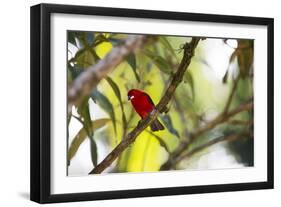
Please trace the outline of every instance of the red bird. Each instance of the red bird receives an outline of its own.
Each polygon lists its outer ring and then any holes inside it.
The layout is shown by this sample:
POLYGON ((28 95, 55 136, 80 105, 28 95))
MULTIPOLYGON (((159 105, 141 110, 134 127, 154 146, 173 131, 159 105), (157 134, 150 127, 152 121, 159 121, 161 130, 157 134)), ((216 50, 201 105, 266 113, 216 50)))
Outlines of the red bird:
MULTIPOLYGON (((149 115, 149 114, 155 107, 155 106, 152 100, 148 94, 140 90, 135 89, 131 89, 128 93, 128 100, 130 100, 136 112, 140 115, 142 119, 149 115)), ((150 126, 152 131, 155 131, 164 130, 164 126, 160 123, 158 119, 155 119, 151 124, 150 126)))

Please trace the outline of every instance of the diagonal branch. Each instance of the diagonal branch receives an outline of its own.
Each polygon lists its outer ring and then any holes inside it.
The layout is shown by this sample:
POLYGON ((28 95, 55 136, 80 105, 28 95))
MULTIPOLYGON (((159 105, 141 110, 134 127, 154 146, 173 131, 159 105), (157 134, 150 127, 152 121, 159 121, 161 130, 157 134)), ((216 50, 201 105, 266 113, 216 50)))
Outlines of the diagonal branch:
POLYGON ((208 131, 214 128, 218 125, 223 123, 228 120, 232 117, 241 112, 251 110, 253 109, 253 102, 249 102, 241 105, 234 109, 230 111, 228 111, 225 115, 225 112, 222 113, 214 119, 205 125, 194 132, 190 133, 190 137, 187 141, 187 139, 183 139, 175 150, 170 155, 168 160, 161 166, 161 170, 167 170, 171 168, 174 162, 184 151, 188 150, 189 145, 199 136, 208 131))
POLYGON ((209 147, 219 143, 221 142, 228 141, 232 141, 243 138, 245 136, 249 135, 249 133, 243 132, 245 133, 236 134, 232 134, 225 136, 221 136, 213 139, 193 149, 186 153, 184 153, 175 159, 174 165, 175 165, 184 159, 187 159, 191 157, 195 154, 209 147))
POLYGON ((132 35, 127 38, 124 43, 120 45, 115 47, 102 59, 96 64, 90 67, 78 77, 77 77, 68 91, 68 112, 73 105, 79 105, 83 99, 85 97, 89 95, 94 87, 96 87, 100 80, 106 77, 106 75, 119 65, 123 61, 125 57, 139 48, 140 48, 147 38, 147 36, 143 35, 132 35))
POLYGON ((102 172, 113 163, 116 158, 131 144, 135 141, 139 134, 153 122, 157 117, 160 111, 165 108, 171 99, 177 87, 181 83, 184 74, 188 67, 194 54, 195 49, 199 42, 200 38, 192 38, 191 42, 184 45, 184 54, 178 69, 176 73, 172 77, 171 82, 164 95, 153 111, 144 119, 139 122, 138 126, 131 131, 115 148, 112 152, 108 154, 106 158, 92 170, 89 174, 97 174, 102 172))

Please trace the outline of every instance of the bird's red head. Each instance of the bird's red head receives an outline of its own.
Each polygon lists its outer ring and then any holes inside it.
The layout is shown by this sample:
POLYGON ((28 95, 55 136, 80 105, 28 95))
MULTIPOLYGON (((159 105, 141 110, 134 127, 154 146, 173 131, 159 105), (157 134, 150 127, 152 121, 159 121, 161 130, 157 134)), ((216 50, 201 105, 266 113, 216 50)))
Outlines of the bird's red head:
POLYGON ((144 95, 144 92, 140 90, 135 89, 131 89, 128 93, 128 100, 131 100, 135 98, 140 97, 143 93, 144 95))

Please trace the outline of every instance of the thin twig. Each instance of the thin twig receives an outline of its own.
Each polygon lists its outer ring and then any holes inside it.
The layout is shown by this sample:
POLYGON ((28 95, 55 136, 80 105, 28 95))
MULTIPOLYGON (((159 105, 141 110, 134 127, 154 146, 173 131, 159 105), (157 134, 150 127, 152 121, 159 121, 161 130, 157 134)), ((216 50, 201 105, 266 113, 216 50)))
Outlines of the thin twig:
POLYGON ((248 133, 242 133, 238 134, 233 134, 226 136, 221 136, 217 138, 215 138, 197 147, 186 153, 184 153, 180 156, 176 158, 174 162, 174 166, 176 165, 183 160, 185 160, 191 157, 195 154, 209 147, 221 142, 228 141, 232 141, 243 138, 245 136, 250 134, 248 133))
POLYGON ((185 44, 183 57, 176 73, 171 77, 173 77, 170 84, 167 89, 165 94, 152 112, 145 118, 140 121, 136 128, 135 128, 114 148, 112 152, 107 155, 105 159, 94 168, 89 174, 95 174, 103 172, 108 166, 110 166, 115 159, 131 144, 135 141, 139 134, 154 121, 159 113, 163 108, 167 106, 173 95, 177 87, 181 83, 184 74, 188 67, 194 54, 195 49, 200 39, 201 38, 192 38, 191 42, 185 44))
POLYGON ((242 104, 241 105, 234 109, 230 111, 226 114, 222 114, 220 115, 216 118, 213 121, 209 122, 201 128, 194 132, 192 136, 195 137, 196 137, 209 130, 212 129, 219 124, 220 124, 228 120, 235 115, 241 112, 251 110, 253 107, 253 102, 248 103, 242 104))

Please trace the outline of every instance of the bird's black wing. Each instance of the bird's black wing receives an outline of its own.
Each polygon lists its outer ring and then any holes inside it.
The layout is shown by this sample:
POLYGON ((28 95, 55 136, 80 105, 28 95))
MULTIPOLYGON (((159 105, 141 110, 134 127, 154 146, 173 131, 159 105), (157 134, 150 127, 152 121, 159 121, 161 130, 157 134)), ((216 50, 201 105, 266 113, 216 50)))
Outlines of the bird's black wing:
MULTIPOLYGON (((154 102, 153 101, 149 95, 145 93, 144 93, 147 98, 148 98, 149 102, 155 106, 154 102)), ((165 107, 159 112, 162 113, 167 113, 169 110, 167 106, 163 106, 165 107)))
POLYGON ((153 101, 149 95, 145 93, 144 92, 145 95, 148 99, 151 104, 155 106, 154 102, 153 101))

